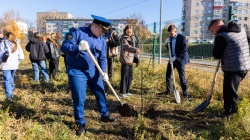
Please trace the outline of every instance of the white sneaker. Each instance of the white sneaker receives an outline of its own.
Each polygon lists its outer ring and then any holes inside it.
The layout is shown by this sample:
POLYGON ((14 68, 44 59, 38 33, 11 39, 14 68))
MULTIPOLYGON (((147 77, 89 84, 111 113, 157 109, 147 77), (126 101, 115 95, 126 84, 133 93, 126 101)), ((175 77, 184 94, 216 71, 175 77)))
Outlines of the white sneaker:
POLYGON ((119 96, 123 98, 127 98, 128 96, 129 95, 125 94, 120 93, 119 96))
POLYGON ((128 93, 125 94, 128 96, 130 96, 134 94, 128 93))

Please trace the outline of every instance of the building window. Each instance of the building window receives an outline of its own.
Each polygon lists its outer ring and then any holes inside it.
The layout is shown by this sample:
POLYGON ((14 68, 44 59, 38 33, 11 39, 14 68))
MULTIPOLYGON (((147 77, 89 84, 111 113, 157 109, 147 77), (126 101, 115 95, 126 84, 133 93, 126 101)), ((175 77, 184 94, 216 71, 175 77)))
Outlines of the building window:
POLYGON ((247 24, 244 24, 244 27, 247 27, 247 24))
POLYGON ((249 4, 247 3, 245 3, 245 5, 247 8, 249 4))
POLYGON ((245 13, 246 14, 248 14, 248 10, 246 8, 245 13))
POLYGON ((211 10, 208 10, 208 13, 211 13, 211 10))
POLYGON ((237 24, 240 26, 241 26, 241 24, 237 24))
POLYGON ((238 13, 241 14, 242 12, 242 10, 238 10, 238 13))
POLYGON ((244 20, 247 21, 247 17, 244 17, 244 20))
POLYGON ((198 14, 199 14, 199 10, 196 10, 195 13, 198 14))
POLYGON ((195 23, 195 27, 198 27, 199 24, 197 23, 195 23))
POLYGON ((195 17, 196 22, 199 18, 197 17, 195 17))
POLYGON ((198 34, 198 30, 194 30, 194 34, 198 34))
POLYGON ((241 20, 241 17, 238 17, 238 20, 241 20))
POLYGON ((211 20, 211 17, 207 17, 207 20, 211 20))
POLYGON ((206 2, 202 2, 202 5, 205 7, 206 6, 206 2))
POLYGON ((214 6, 222 6, 222 3, 220 2, 214 2, 214 6))
POLYGON ((48 28, 51 28, 51 25, 48 25, 48 28))
POLYGON ((212 7, 212 3, 208 3, 208 7, 212 7))
POLYGON ((202 10, 202 14, 205 14, 206 13, 205 10, 202 10))
POLYGON ((242 3, 239 3, 239 7, 242 7, 242 3))
POLYGON ((199 3, 196 3, 196 7, 200 6, 199 5, 199 3))
POLYGON ((205 20, 205 17, 203 15, 202 20, 205 20))

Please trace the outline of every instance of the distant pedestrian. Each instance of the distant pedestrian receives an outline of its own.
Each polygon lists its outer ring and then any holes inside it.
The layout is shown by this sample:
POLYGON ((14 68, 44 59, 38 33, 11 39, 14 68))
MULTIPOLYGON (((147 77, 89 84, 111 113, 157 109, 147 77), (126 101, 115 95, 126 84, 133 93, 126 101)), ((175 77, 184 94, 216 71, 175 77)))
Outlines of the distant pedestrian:
POLYGON ((219 117, 224 118, 228 116, 238 112, 238 104, 239 100, 238 89, 240 83, 245 77, 250 67, 250 60, 249 49, 246 31, 233 21, 229 21, 226 25, 221 19, 214 19, 209 23, 208 30, 214 35, 216 35, 214 40, 213 55, 214 59, 221 59, 221 66, 224 73, 223 89, 224 109, 223 113, 219 114, 219 117))
POLYGON ((120 91, 120 96, 125 98, 133 94, 128 92, 132 83, 133 77, 133 66, 134 58, 136 54, 140 54, 140 52, 139 48, 136 47, 137 41, 133 34, 132 26, 131 25, 127 25, 124 29, 123 34, 121 37, 121 42, 120 57, 120 61, 122 65, 121 68, 121 72, 120 91))
POLYGON ((1 41, 0 44, 0 57, 1 59, 7 49, 9 52, 9 56, 6 62, 1 62, 1 67, 3 72, 4 88, 6 95, 7 102, 8 101, 13 101, 13 97, 14 97, 13 93, 15 88, 14 79, 15 74, 19 64, 24 58, 24 54, 23 53, 22 48, 19 43, 16 42, 16 39, 13 33, 11 32, 7 32, 5 35, 6 38, 1 41))
POLYGON ((118 49, 117 48, 120 44, 120 39, 118 35, 114 30, 113 32, 111 27, 105 34, 106 41, 107 51, 107 61, 108 67, 107 67, 109 79, 111 79, 113 75, 113 65, 114 57, 116 57, 118 52, 117 51, 118 49))
POLYGON ((48 53, 50 54, 49 61, 49 70, 50 78, 56 79, 56 76, 59 70, 59 61, 61 53, 60 48, 61 50, 59 42, 56 39, 56 35, 57 34, 53 33, 51 34, 51 38, 47 38, 47 42, 46 42, 50 52, 48 53))
POLYGON ((29 53, 30 51, 29 57, 32 64, 32 67, 34 76, 34 80, 35 82, 39 82, 40 69, 43 76, 45 82, 49 82, 49 75, 47 69, 45 59, 46 61, 46 56, 49 52, 49 49, 46 43, 46 38, 41 39, 41 37, 40 33, 36 32, 26 46, 26 49, 29 53))
POLYGON ((86 98, 86 90, 88 86, 93 93, 96 99, 98 107, 102 122, 113 122, 117 119, 110 117, 108 109, 103 81, 107 81, 109 76, 105 73, 106 71, 106 44, 103 34, 109 29, 111 25, 110 21, 102 17, 91 15, 94 19, 91 25, 74 29, 67 34, 61 48, 62 52, 67 54, 66 58, 67 64, 67 71, 70 89, 71 90, 74 108, 74 116, 77 127, 76 134, 79 135, 85 133, 86 121, 84 117, 84 111, 85 107, 84 105, 86 98), (103 77, 99 72, 95 65, 90 56, 85 50, 89 49, 97 61, 101 68, 104 73, 103 77))
POLYGON ((173 63, 173 67, 176 68, 179 75, 181 87, 183 92, 182 96, 188 100, 189 100, 189 98, 187 90, 188 88, 186 79, 185 74, 185 65, 189 63, 190 61, 188 53, 188 48, 186 40, 186 38, 184 35, 177 33, 177 29, 175 25, 170 25, 168 28, 168 33, 170 37, 166 39, 166 46, 167 50, 169 48, 168 45, 170 45, 171 57, 170 55, 168 66, 167 64, 166 79, 166 91, 162 94, 170 94, 172 90, 171 87, 171 77, 172 75, 171 62, 173 63))

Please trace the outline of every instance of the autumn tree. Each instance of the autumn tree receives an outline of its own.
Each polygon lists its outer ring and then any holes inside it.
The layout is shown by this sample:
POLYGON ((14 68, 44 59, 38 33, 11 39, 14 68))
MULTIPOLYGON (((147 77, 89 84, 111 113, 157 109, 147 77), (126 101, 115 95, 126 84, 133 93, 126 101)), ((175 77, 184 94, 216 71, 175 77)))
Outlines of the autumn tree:
POLYGON ((3 16, 0 21, 1 30, 4 32, 8 32, 8 31, 12 32, 15 36, 17 38, 21 40, 24 40, 25 38, 25 34, 21 33, 17 25, 16 21, 22 21, 22 20, 19 15, 19 12, 12 10, 8 10, 10 11, 5 11, 3 14, 3 16))
POLYGON ((140 43, 142 43, 147 40, 150 36, 151 33, 150 32, 146 26, 141 14, 139 13, 135 13, 131 15, 127 18, 130 22, 131 20, 130 24, 133 26, 133 30, 135 35, 138 39, 140 43))

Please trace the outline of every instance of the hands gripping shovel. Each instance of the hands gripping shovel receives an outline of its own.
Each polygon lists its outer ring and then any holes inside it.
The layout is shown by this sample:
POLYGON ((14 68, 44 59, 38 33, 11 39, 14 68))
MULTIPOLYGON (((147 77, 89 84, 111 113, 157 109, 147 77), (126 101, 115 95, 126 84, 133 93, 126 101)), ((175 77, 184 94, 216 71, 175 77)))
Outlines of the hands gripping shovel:
POLYGON ((206 108, 210 103, 210 101, 212 97, 213 89, 215 84, 216 78, 220 63, 220 59, 217 64, 217 65, 214 75, 210 91, 208 95, 207 96, 206 100, 203 102, 198 106, 194 109, 194 113, 198 113, 206 108))
MULTIPOLYGON (((170 61, 172 73, 174 85, 174 96, 176 100, 177 103, 179 104, 181 101, 179 93, 180 92, 176 89, 176 85, 174 71, 173 62, 170 61)), ((170 46, 170 42, 167 42, 168 44, 169 53, 170 57, 172 56, 170 46)))
MULTIPOLYGON (((134 110, 133 106, 126 103, 122 103, 120 99, 116 93, 112 86, 108 80, 105 81, 111 90, 112 92, 120 103, 119 107, 118 105, 117 108, 117 109, 120 115, 122 116, 126 116, 128 117, 133 116, 137 116, 138 112, 137 114, 137 111, 134 110)), ((91 58, 98 70, 100 74, 100 75, 104 76, 104 74, 99 65, 95 59, 93 55, 89 49, 87 48, 86 50, 88 54, 89 54, 91 58)))

